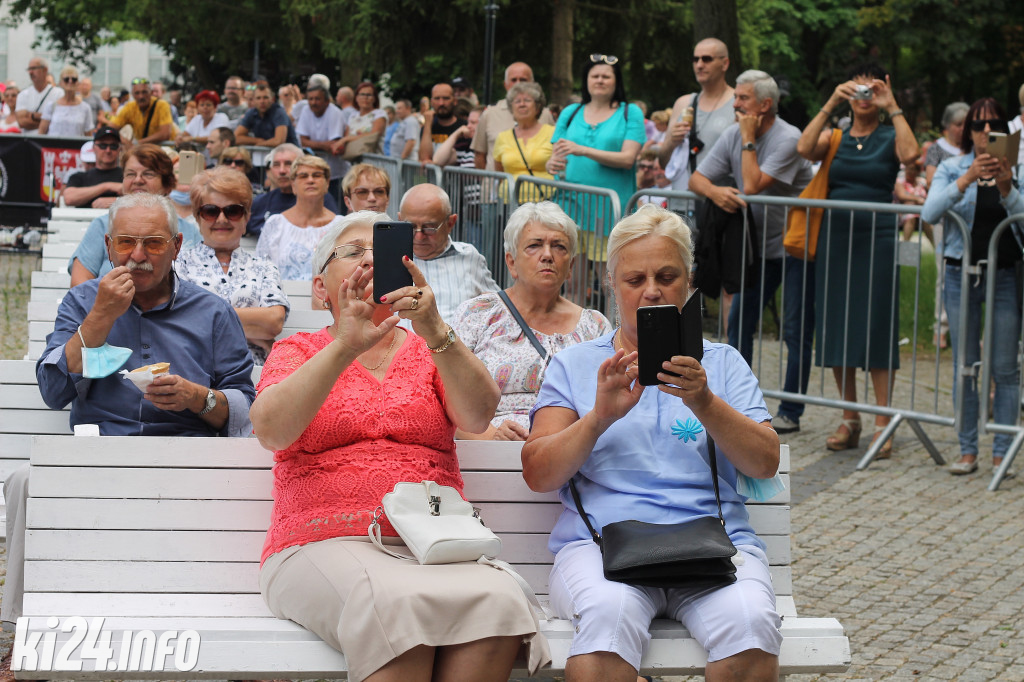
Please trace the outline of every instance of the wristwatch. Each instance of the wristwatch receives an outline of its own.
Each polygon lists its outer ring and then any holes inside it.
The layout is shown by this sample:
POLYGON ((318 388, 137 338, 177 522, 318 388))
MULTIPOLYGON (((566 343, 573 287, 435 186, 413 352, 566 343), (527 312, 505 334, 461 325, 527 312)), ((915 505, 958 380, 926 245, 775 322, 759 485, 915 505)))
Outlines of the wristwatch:
POLYGON ((208 388, 208 392, 206 397, 205 406, 203 410, 198 413, 198 416, 202 416, 208 413, 216 407, 217 401, 216 396, 213 390, 208 388))
POLYGON ((448 325, 444 343, 438 347, 432 348, 428 345, 427 347, 430 352, 436 354, 444 351, 456 341, 456 335, 451 325, 448 325))
POLYGON ((756 151, 756 148, 754 143, 752 142, 748 142, 743 144, 741 148, 743 152, 744 151, 756 151))

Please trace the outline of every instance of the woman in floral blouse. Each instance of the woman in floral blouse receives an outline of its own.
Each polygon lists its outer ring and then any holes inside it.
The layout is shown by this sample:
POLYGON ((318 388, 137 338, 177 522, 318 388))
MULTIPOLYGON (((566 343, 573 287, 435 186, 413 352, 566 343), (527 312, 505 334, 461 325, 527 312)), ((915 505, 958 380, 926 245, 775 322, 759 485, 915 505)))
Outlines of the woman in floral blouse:
POLYGON ((551 356, 566 347, 607 334, 613 327, 599 311, 582 308, 560 295, 561 289, 570 274, 573 258, 577 251, 577 225, 555 202, 523 203, 510 217, 504 232, 505 259, 514 282, 505 292, 545 351, 543 358, 497 293, 487 293, 464 302, 456 311, 452 325, 466 345, 483 361, 501 390, 499 405, 487 431, 481 434, 457 433, 458 438, 506 440, 524 440, 529 433, 529 414, 543 380, 544 371, 551 356))
POLYGON ((180 254, 175 265, 177 275, 214 293, 231 303, 240 318, 255 365, 262 365, 277 335, 281 333, 290 305, 284 293, 278 268, 271 261, 249 254, 238 247, 249 217, 252 201, 252 188, 245 175, 230 166, 217 166, 195 177, 191 183, 190 196, 193 215, 198 223, 203 242, 180 254))

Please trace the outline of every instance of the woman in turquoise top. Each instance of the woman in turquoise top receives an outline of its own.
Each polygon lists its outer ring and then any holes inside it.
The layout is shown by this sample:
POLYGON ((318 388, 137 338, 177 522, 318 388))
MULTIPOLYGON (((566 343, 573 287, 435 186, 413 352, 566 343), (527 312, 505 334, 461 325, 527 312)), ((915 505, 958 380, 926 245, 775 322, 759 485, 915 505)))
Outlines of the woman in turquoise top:
POLYGON ((548 546, 556 555, 549 582, 551 607, 571 622, 575 632, 566 665, 566 678, 578 681, 634 682, 644 650, 650 641, 649 625, 656 615, 681 621, 708 653, 707 679, 725 679, 726 670, 744 670, 746 680, 778 680, 779 624, 764 545, 751 528, 740 487, 742 474, 752 478, 772 478, 779 466, 779 443, 755 376, 738 351, 726 345, 704 342, 704 359, 677 356, 664 363, 659 386, 641 386, 637 380, 637 310, 640 306, 667 305, 681 307, 688 297, 692 257, 691 233, 682 217, 649 203, 618 223, 609 236, 609 276, 622 326, 611 334, 561 350, 552 359, 531 415, 533 428, 522 452, 524 479, 534 491, 559 491, 562 509, 548 546), (737 582, 717 589, 638 587, 605 579, 602 570, 601 550, 592 539, 569 494, 567 481, 575 480, 586 511, 596 528, 627 519, 668 525, 718 515, 706 440, 709 435, 715 439, 725 529, 738 551, 737 582))
MULTIPOLYGON (((899 274, 896 259, 898 215, 833 210, 823 219, 817 246, 816 266, 816 361, 819 366, 831 367, 843 401, 857 403, 856 368, 868 369, 878 406, 888 406, 895 372, 899 368, 898 331, 899 274)), ((822 130, 831 115, 848 101, 852 110, 852 125, 844 133, 830 169, 828 199, 885 203, 892 203, 892 190, 901 162, 910 163, 918 158, 919 148, 912 131, 894 98, 888 76, 878 65, 866 64, 851 70, 851 80, 839 84, 823 108, 806 127, 797 145, 798 152, 811 161, 823 161, 830 147, 831 128, 822 130), (893 125, 879 125, 882 111, 886 112, 893 125)), ((845 408, 840 426, 825 442, 829 450, 842 450, 858 446, 861 427, 859 412, 845 408)), ((875 415, 875 438, 891 419, 887 416, 875 415)), ((878 450, 877 458, 891 457, 892 438, 878 450)))
MULTIPOLYGON (((552 140, 554 146, 552 155, 546 166, 549 173, 567 182, 611 189, 618 195, 621 210, 625 209, 628 199, 636 191, 635 162, 646 137, 643 114, 637 106, 627 103, 620 62, 616 56, 593 54, 585 64, 583 72, 584 87, 581 104, 567 106, 560 115, 552 140)), ((605 261, 605 242, 607 231, 611 228, 610 207, 607 201, 592 201, 583 196, 570 193, 562 200, 563 208, 579 225, 584 234, 581 241, 590 260, 605 261)))

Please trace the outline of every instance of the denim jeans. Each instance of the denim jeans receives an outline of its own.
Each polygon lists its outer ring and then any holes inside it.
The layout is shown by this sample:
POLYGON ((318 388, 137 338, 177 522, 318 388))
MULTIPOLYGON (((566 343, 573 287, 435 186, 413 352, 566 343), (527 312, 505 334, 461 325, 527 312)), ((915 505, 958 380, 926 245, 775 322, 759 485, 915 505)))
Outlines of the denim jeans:
MULTIPOLYGON (((764 265, 763 289, 761 279, 734 297, 730 310, 728 326, 728 343, 738 349, 748 364, 752 365, 753 337, 763 310, 784 280, 782 335, 787 347, 787 363, 783 390, 792 393, 805 393, 808 387, 815 320, 814 314, 815 270, 813 264, 807 264, 805 277, 805 262, 788 255, 783 259, 765 259, 764 265)), ((800 402, 782 401, 777 414, 798 423, 806 406, 800 402)))
MULTIPOLYGON (((993 309, 986 313, 993 316, 991 375, 995 385, 995 395, 992 407, 993 422, 1003 424, 1014 424, 1020 408, 1018 350, 1021 331, 1021 319, 1017 303, 1016 278, 1013 268, 1003 268, 996 271, 995 301, 993 309)), ((981 312, 986 290, 986 274, 970 278, 967 320, 964 339, 959 326, 961 287, 961 266, 945 264, 944 301, 949 319, 954 363, 958 357, 959 343, 966 343, 966 364, 972 366, 979 361, 982 318, 981 312)), ((958 435, 962 455, 978 455, 979 412, 978 380, 973 377, 965 377, 961 429, 958 435)), ((1004 457, 1012 438, 1012 434, 994 434, 993 457, 1004 457)))

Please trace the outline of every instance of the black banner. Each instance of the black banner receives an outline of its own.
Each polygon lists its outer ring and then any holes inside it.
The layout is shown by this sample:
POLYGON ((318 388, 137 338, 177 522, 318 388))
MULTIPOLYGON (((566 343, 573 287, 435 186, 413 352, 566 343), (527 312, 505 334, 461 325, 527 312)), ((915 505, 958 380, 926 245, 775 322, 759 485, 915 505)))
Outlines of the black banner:
POLYGON ((69 176, 86 168, 79 158, 80 148, 90 138, 68 138, 4 134, 0 136, 0 225, 9 226, 32 225, 44 225, 50 214, 51 192, 62 189, 69 176))

